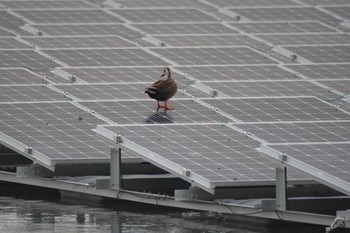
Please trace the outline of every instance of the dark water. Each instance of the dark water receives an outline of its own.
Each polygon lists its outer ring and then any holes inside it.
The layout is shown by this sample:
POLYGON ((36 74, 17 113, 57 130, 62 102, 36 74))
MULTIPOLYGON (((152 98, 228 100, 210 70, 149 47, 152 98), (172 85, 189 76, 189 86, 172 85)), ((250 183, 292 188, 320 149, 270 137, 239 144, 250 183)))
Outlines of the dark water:
POLYGON ((255 233, 260 231, 255 231, 231 227, 227 227, 220 225, 217 216, 206 216, 201 213, 195 212, 165 212, 149 214, 150 213, 139 213, 124 211, 119 211, 112 208, 90 207, 83 205, 65 204, 39 200, 26 200, 8 197, 0 197, 0 232, 8 233, 29 232, 58 232, 62 233, 77 232, 84 232, 89 233, 100 232, 147 233, 151 232, 160 233, 202 233, 206 232, 215 233, 224 232, 247 233, 255 233))

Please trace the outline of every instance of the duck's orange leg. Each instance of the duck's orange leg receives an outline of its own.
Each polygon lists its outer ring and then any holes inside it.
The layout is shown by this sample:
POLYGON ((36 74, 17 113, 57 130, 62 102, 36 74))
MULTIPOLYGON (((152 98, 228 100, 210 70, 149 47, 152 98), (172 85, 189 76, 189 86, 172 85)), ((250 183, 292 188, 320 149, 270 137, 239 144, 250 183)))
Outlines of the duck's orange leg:
POLYGON ((157 100, 157 113, 160 108, 164 108, 164 111, 169 110, 173 110, 175 109, 169 106, 168 105, 168 100, 166 100, 164 105, 160 104, 160 101, 157 100))
POLYGON ((165 101, 165 106, 164 107, 165 111, 168 110, 174 110, 174 108, 168 106, 168 100, 165 101))

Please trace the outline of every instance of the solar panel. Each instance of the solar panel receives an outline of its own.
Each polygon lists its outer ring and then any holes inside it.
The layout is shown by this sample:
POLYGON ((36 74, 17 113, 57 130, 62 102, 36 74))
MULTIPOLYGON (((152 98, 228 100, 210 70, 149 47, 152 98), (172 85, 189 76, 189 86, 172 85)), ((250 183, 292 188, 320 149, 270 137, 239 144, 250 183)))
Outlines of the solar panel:
POLYGON ((288 7, 284 8, 280 7, 272 7, 270 8, 232 8, 232 11, 250 20, 255 21, 308 21, 306 20, 314 21, 316 20, 323 23, 327 25, 335 26, 339 24, 340 20, 336 19, 336 18, 317 9, 312 7, 288 7))
POLYGON ((278 66, 272 65, 261 65, 257 66, 249 65, 240 65, 232 66, 234 65, 216 66, 209 66, 189 66, 177 67, 185 74, 187 74, 196 79, 202 81, 227 81, 231 80, 242 81, 252 80, 250 81, 269 80, 294 80, 300 78, 300 77, 283 69, 278 66))
POLYGON ((243 35, 183 35, 171 35, 167 36, 153 36, 157 39, 162 41, 166 43, 166 45, 177 47, 186 46, 240 46, 261 47, 267 49, 269 46, 261 44, 262 43, 243 35))
POLYGON ((92 6, 83 1, 79 1, 75 0, 73 1, 2 1, 2 3, 1 4, 8 8, 13 9, 39 9, 64 8, 70 9, 75 8, 88 8, 92 6))
POLYGON ((252 6, 256 7, 261 6, 259 7, 272 6, 287 6, 300 5, 297 3, 292 1, 278 0, 262 0, 258 2, 257 2, 253 0, 247 0, 243 1, 237 0, 215 0, 217 1, 213 1, 213 3, 221 7, 244 7, 252 6))
POLYGON ((0 49, 26 49, 30 48, 30 46, 23 43, 19 41, 14 38, 1 38, 1 42, 2 42, 0 45, 0 49))
POLYGON ((6 11, 2 10, 0 10, 0 26, 1 26, 8 29, 15 29, 24 24, 25 22, 21 19, 11 14, 6 11))
POLYGON ((0 36, 4 37, 8 37, 13 35, 13 34, 6 30, 0 27, 0 36))
POLYGON ((80 37, 82 36, 59 37, 55 37, 49 36, 51 37, 23 37, 23 39, 41 48, 47 49, 56 48, 107 48, 130 47, 136 47, 136 45, 120 37, 114 36, 88 36, 80 37))
POLYGON ((331 89, 333 89, 339 91, 343 93, 348 94, 350 93, 350 80, 329 80, 325 81, 321 81, 319 82, 327 86, 331 89))
POLYGON ((265 123, 243 124, 234 124, 238 127, 245 131, 250 133, 255 136, 260 138, 268 143, 306 143, 329 142, 348 142, 350 139, 350 121, 339 122, 333 121, 331 122, 302 122, 286 123, 288 122, 280 123, 265 123))
POLYGON ((131 39, 143 37, 141 34, 129 28, 122 24, 110 23, 91 23, 87 24, 81 23, 76 23, 74 24, 34 24, 33 26, 44 33, 53 36, 65 36, 75 35, 79 36, 94 35, 100 35, 98 36, 107 35, 116 35, 131 39))
POLYGON ((349 75, 350 75, 349 64, 321 64, 323 65, 315 64, 306 64, 301 65, 297 64, 298 65, 294 65, 286 66, 289 68, 312 79, 320 80, 329 79, 348 79, 349 75))
POLYGON ((174 111, 163 113, 163 111, 156 112, 156 101, 147 99, 148 100, 136 100, 114 101, 79 101, 79 103, 91 110, 96 112, 118 124, 148 124, 181 123, 218 123, 232 121, 231 119, 214 110, 209 108, 193 99, 176 99, 169 101, 169 105, 177 110, 174 111))
POLYGON ((316 85, 309 81, 304 80, 302 81, 274 81, 234 82, 223 81, 217 82, 206 82, 205 84, 231 97, 251 97, 284 96, 317 96, 323 99, 331 99, 336 98, 338 94, 333 93, 328 89, 324 87, 316 85))
POLYGON ((288 21, 284 22, 255 22, 233 23, 229 24, 242 30, 247 33, 257 34, 259 33, 263 34, 286 33, 313 33, 334 32, 335 29, 320 23, 321 22, 313 21, 298 22, 296 21, 288 21))
POLYGON ((161 74, 163 67, 158 66, 154 67, 93 67, 71 68, 59 68, 62 70, 81 79, 85 82, 90 83, 119 83, 142 82, 140 83, 154 82, 161 74))
MULTIPOLYGON (((126 84, 128 83, 119 84, 115 84, 108 83, 104 84, 95 84, 59 85, 54 86, 64 91, 75 97, 76 97, 82 100, 121 100, 126 99, 131 100, 144 99, 149 97, 144 93, 145 88, 151 85, 153 83, 134 83, 126 84)), ((198 97, 208 97, 209 95, 199 91, 192 87, 186 87, 186 91, 198 97)), ((180 90, 177 93, 173 98, 188 98, 189 96, 185 94, 187 92, 182 92, 183 88, 185 84, 178 81, 178 86, 180 90)))
POLYGON ((44 70, 58 66, 59 66, 57 63, 41 55, 33 50, 21 50, 17 49, 15 50, 0 50, 0 58, 1 56, 0 64, 0 68, 3 67, 17 67, 22 68, 22 67, 30 69, 37 71, 44 70))
POLYGON ((68 102, 43 102, 41 103, 22 103, 0 104, 1 113, 0 114, 0 123, 1 132, 44 154, 50 163, 70 163, 69 159, 73 160, 100 159, 102 163, 110 160, 110 150, 111 144, 97 137, 93 130, 97 124, 103 124, 105 122, 97 118, 92 114, 79 108, 68 102))
MULTIPOLYGON (((124 127, 126 126, 111 126, 105 128, 116 134, 120 134, 125 139, 136 142, 140 146, 151 152, 148 157, 147 153, 140 155, 154 163, 159 163, 158 161, 165 160, 171 163, 178 165, 180 169, 171 172, 196 182, 201 183, 201 179, 207 180, 207 188, 226 186, 233 186, 238 182, 247 181, 273 181, 275 176, 273 166, 271 162, 261 157, 253 148, 257 147, 260 143, 225 125, 220 124, 202 125, 158 125, 136 126, 124 127), (186 170, 189 173, 187 178, 185 174, 186 170)), ((171 165, 165 168, 171 170, 171 165)), ((293 179, 293 172, 290 177, 293 179)), ((164 162, 161 166, 166 166, 164 162)), ((295 175, 299 178, 301 176, 295 175)), ((132 149, 131 147, 126 149, 132 149)))
POLYGON ((350 19, 350 6, 336 6, 334 7, 325 7, 325 9, 337 15, 346 19, 350 19))
POLYGON ((38 84, 42 83, 42 78, 38 75, 23 68, 9 68, 3 69, 4 68, 0 69, 0 85, 17 84, 38 84))
MULTIPOLYGON (((348 17, 349 4, 346 0, 325 1, 305 0, 291 1, 279 0, 243 1, 235 0, 199 1, 195 0, 103 1, 98 0, 52 1, 0 1, 4 6, 0 14, 0 144, 16 141, 9 147, 34 160, 24 149, 27 145, 42 154, 36 160, 51 168, 56 164, 109 163, 110 149, 116 144, 95 133, 122 134, 123 156, 129 158, 136 154, 141 158, 209 191, 215 187, 274 184, 276 165, 257 151, 262 143, 280 152, 306 163, 315 169, 324 170, 330 176, 347 181, 350 109, 348 105, 350 49, 348 36, 338 24, 348 17), (164 66, 169 66, 178 85, 178 92, 169 102, 174 111, 156 111, 156 102, 144 93, 145 87, 158 80, 164 66)), ((331 187, 327 179, 306 170, 306 174, 331 187)), ((288 179, 304 180, 306 176, 292 170, 288 179)))
POLYGON ((190 34, 233 34, 238 32, 232 29, 227 27, 220 23, 216 22, 213 23, 209 22, 204 23, 163 23, 151 24, 143 23, 137 24, 139 23, 134 23, 131 25, 145 32, 150 35, 167 35, 190 34))
POLYGON ((64 100, 64 96, 61 94, 49 88, 48 86, 44 85, 28 85, 4 86, 0 85, 0 102, 18 102, 41 101, 55 101, 64 100))
POLYGON ((283 153, 286 157, 286 164, 297 168, 310 175, 315 179, 320 181, 344 193, 350 194, 350 164, 348 159, 350 154, 349 155, 350 143, 338 143, 334 144, 328 143, 323 143, 321 144, 307 144, 275 145, 270 145, 263 147, 264 153, 272 156, 276 153, 283 153), (273 151, 269 152, 269 148, 273 148, 273 151))
POLYGON ((188 48, 155 48, 151 50, 173 61, 177 64, 182 65, 213 65, 240 64, 276 64, 276 62, 265 56, 260 54, 252 49, 248 47, 203 47, 199 48, 193 47, 188 48))
POLYGON ((325 44, 323 45, 340 44, 350 44, 350 37, 346 34, 338 33, 326 34, 318 33, 316 34, 299 34, 277 35, 259 35, 259 37, 276 45, 320 45, 325 44))
POLYGON ((335 106, 319 99, 315 97, 301 97, 297 98, 289 97, 279 97, 269 98, 265 97, 263 98, 238 98, 216 99, 208 99, 202 100, 207 103, 227 113, 244 122, 269 122, 292 121, 310 121, 333 120, 349 120, 350 114, 339 109, 335 106))
POLYGON ((159 22, 163 23, 168 22, 216 22, 219 20, 212 16, 198 9, 194 8, 181 8, 179 9, 175 8, 170 9, 115 9, 111 11, 124 18, 132 22, 138 23, 143 22, 159 22))
POLYGON ((169 0, 164 0, 160 2, 158 1, 160 0, 150 0, 146 1, 140 0, 129 0, 127 1, 117 1, 117 5, 119 3, 121 8, 155 8, 163 6, 164 7, 174 8, 179 7, 203 7, 207 6, 203 4, 202 3, 195 0, 179 0, 175 1, 169 0))
POLYGON ((44 9, 46 10, 16 10, 15 12, 21 15, 32 22, 37 23, 119 23, 123 22, 118 18, 99 9, 74 9, 54 10, 50 10, 44 9))
POLYGON ((316 46, 285 46, 283 47, 301 56, 315 63, 335 63, 350 62, 350 46, 342 45, 328 45, 320 46, 314 45, 316 46))
POLYGON ((43 49, 42 51, 67 64, 71 66, 81 66, 85 67, 92 66, 153 66, 166 65, 166 62, 165 62, 159 58, 152 55, 139 48, 129 49, 112 49, 104 48, 102 49, 63 49, 55 50, 43 49))
POLYGON ((349 4, 348 0, 331 0, 333 1, 325 0, 302 0, 302 2, 307 4, 314 5, 340 5, 344 4, 345 5, 349 4))

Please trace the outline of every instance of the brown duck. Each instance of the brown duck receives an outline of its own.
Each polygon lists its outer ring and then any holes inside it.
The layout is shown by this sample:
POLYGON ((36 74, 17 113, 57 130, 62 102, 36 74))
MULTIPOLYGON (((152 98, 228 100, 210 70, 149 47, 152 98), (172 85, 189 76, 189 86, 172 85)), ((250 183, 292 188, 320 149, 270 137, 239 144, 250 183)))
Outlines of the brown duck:
POLYGON ((164 80, 159 80, 157 81, 145 90, 145 94, 146 93, 151 97, 149 98, 156 99, 157 101, 157 110, 158 112, 159 108, 164 108, 164 111, 169 110, 173 110, 174 108, 168 106, 168 100, 172 97, 174 96, 177 91, 177 85, 174 79, 171 78, 171 73, 170 68, 166 67, 168 68, 164 68, 163 73, 161 77, 165 76, 167 78, 164 80), (165 101, 164 105, 160 105, 160 101, 165 101))

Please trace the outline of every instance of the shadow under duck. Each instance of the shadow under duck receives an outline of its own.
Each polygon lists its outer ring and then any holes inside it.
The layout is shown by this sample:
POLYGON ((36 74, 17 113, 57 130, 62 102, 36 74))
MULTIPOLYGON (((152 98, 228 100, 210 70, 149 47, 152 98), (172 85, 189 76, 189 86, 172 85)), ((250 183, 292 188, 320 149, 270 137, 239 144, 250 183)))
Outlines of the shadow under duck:
POLYGON ((148 94, 150 98, 158 100, 157 101, 157 112, 160 108, 164 108, 164 111, 169 110, 173 110, 174 108, 168 106, 168 100, 174 96, 176 94, 177 90, 177 85, 175 80, 171 78, 171 73, 170 68, 166 67, 165 69, 164 67, 163 73, 160 77, 166 77, 166 79, 157 81, 145 90, 145 94, 146 92, 148 94), (160 104, 160 101, 164 101, 164 105, 160 104))

